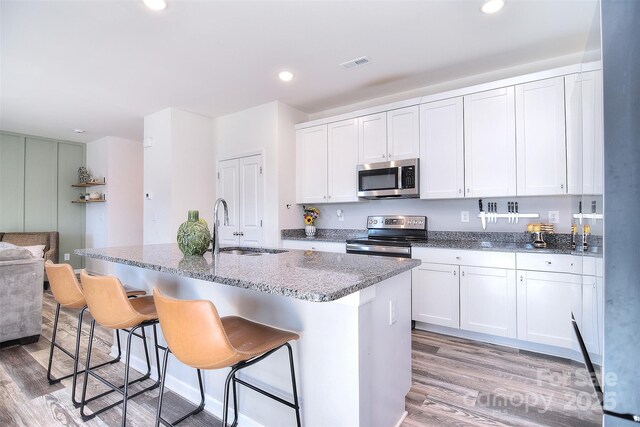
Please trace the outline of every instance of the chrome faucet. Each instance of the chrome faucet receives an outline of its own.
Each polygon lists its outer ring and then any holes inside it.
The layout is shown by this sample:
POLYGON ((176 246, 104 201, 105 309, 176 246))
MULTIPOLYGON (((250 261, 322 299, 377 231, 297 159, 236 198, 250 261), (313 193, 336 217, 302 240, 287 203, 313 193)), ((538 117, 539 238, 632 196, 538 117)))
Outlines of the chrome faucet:
POLYGON ((213 238, 213 255, 217 255, 219 252, 219 228, 218 209, 221 202, 224 210, 224 224, 225 226, 229 225, 228 212, 227 202, 222 198, 218 198, 215 203, 214 208, 213 238))

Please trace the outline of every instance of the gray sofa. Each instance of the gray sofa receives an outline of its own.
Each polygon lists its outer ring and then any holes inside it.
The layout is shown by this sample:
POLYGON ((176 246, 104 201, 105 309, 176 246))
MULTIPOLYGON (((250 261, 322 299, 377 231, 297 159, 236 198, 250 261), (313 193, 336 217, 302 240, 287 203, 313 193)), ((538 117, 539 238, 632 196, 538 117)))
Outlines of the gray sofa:
POLYGON ((42 288, 44 269, 44 258, 34 258, 28 250, 8 243, 0 242, 0 343, 4 343, 16 341, 21 344, 25 344, 37 341, 41 332, 42 320, 42 288))
MULTIPOLYGON (((58 263, 59 239, 59 232, 0 232, 0 242, 4 242, 19 246, 45 245, 44 252, 44 261, 50 260, 54 263, 58 263)), ((49 281, 48 280, 45 272, 43 281, 49 281)))

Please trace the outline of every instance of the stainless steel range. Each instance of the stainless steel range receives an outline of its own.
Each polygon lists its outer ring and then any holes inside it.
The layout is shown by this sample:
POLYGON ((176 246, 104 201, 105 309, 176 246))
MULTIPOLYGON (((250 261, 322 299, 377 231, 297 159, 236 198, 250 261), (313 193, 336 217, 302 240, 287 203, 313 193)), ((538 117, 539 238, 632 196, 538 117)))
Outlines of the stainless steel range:
POLYGON ((347 253, 397 257, 407 258, 411 258, 411 242, 427 242, 427 217, 423 216, 412 216, 392 215, 390 216, 369 216, 367 221, 368 237, 366 238, 353 239, 347 240, 346 249, 347 253))

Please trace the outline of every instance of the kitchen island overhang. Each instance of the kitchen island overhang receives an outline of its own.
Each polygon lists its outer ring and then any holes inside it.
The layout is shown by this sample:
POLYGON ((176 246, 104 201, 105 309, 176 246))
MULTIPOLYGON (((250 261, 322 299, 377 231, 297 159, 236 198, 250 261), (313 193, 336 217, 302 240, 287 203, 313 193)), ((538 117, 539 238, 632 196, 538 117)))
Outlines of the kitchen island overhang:
MULTIPOLYGON (((203 257, 183 257, 175 244, 78 250, 77 254, 113 263, 112 270, 123 282, 150 290, 155 287, 176 298, 212 300, 221 316, 237 315, 273 326, 298 332, 302 338, 293 344, 303 424, 309 426, 394 426, 404 417, 404 402, 411 385, 411 269, 421 263, 417 260, 293 250, 258 256, 236 255, 222 252, 214 257, 209 252, 203 257)), ((292 411, 250 390, 239 388, 241 424, 287 426, 296 424, 292 411)), ((291 398, 286 351, 247 369, 246 377, 278 395, 291 398)), ((171 358, 166 385, 175 392, 194 402, 198 399, 195 372, 171 358)), ((207 410, 221 418, 222 391, 226 370, 207 372, 205 376, 207 410)), ((142 348, 134 348, 131 353, 135 361, 142 365, 142 348)))

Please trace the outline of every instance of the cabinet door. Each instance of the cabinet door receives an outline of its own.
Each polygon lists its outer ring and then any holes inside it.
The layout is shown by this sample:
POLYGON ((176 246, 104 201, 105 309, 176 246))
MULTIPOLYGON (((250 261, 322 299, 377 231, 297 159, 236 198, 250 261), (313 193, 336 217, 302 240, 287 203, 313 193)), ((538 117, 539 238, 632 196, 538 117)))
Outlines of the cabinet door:
POLYGON ((570 194, 602 194, 603 188, 603 136, 602 71, 594 71, 565 76, 565 91, 566 95, 565 104, 566 112, 567 164, 568 186, 570 194))
POLYGON ((398 160, 416 158, 420 157, 419 124, 419 108, 417 105, 387 112, 387 136, 388 160, 398 160))
POLYGON ((590 194, 599 195, 603 194, 603 142, 604 138, 603 133, 603 111, 602 88, 602 71, 583 72, 581 76, 582 104, 582 167, 583 194, 590 194))
POLYGON ((358 201, 357 192, 357 178, 356 169, 358 162, 358 145, 357 118, 329 124, 328 127, 328 201, 333 202, 345 202, 358 201))
POLYGON ((24 220, 24 231, 57 231, 57 206, 58 202, 57 187, 58 143, 51 141, 32 138, 27 138, 25 153, 25 182, 24 191, 25 197, 24 220))
POLYGON ((319 203, 326 202, 327 198, 327 164, 328 160, 327 145, 327 124, 299 130, 296 133, 296 177, 297 203, 319 203))
POLYGON ((459 328, 459 267, 453 265, 424 263, 412 270, 412 320, 438 325, 459 328))
MULTIPOLYGON (((85 145, 79 145, 59 142, 58 147, 58 193, 59 201, 58 208, 59 260, 64 261, 64 254, 69 254, 69 264, 78 269, 83 267, 83 257, 74 254, 74 250, 85 247, 85 209, 80 205, 69 203, 70 201, 78 198, 79 189, 70 186, 78 182, 78 168, 85 165, 86 154, 85 145)), ((106 187, 97 187, 101 191, 106 187)))
POLYGON ((460 325, 461 329, 513 338, 517 338, 516 295, 516 289, 515 270, 462 266, 460 270, 460 325))
POLYGON ((4 232, 22 232, 24 225, 24 188, 25 142, 24 137, 20 137, 6 134, 0 134, 0 230, 4 232))
MULTIPOLYGON (((229 223, 225 227, 224 222, 224 216, 222 211, 218 213, 220 227, 218 228, 219 236, 219 245, 235 246, 239 244, 239 239, 237 234, 239 226, 240 181, 239 168, 239 163, 238 159, 231 159, 218 162, 218 197, 222 198, 227 202, 229 223)), ((213 224, 211 224, 211 231, 213 231, 213 224)), ((220 210, 223 209, 221 205, 220 210)))
POLYGON ((421 198, 429 199, 464 197, 464 145, 463 122, 463 102, 462 97, 424 104, 420 106, 420 184, 421 198))
POLYGON ((243 246, 262 246, 262 240, 263 184, 263 168, 261 155, 257 155, 238 159, 239 183, 239 203, 238 230, 240 234, 240 244, 243 246))
POLYGON ((477 197, 512 196, 516 195, 516 160, 514 87, 507 87, 470 95, 464 97, 465 160, 465 178, 466 196, 477 197))
POLYGON ((517 270, 517 308, 518 328, 517 333, 518 339, 568 348, 576 348, 576 342, 571 320, 571 313, 573 313, 578 323, 581 324, 582 302, 582 277, 578 275, 558 273, 548 273, 517 270))
POLYGON ((523 196, 566 194, 566 153, 565 134, 564 81, 563 77, 553 78, 519 85, 515 87, 516 103, 517 176, 517 194, 523 196))
POLYGON ((359 159, 358 163, 363 164, 387 161, 387 129, 386 112, 359 117, 358 120, 358 131, 359 159))
POLYGON ((593 354, 600 354, 598 314, 599 297, 597 287, 596 276, 583 276, 582 287, 582 317, 580 326, 580 330, 584 341, 588 351, 593 354))

